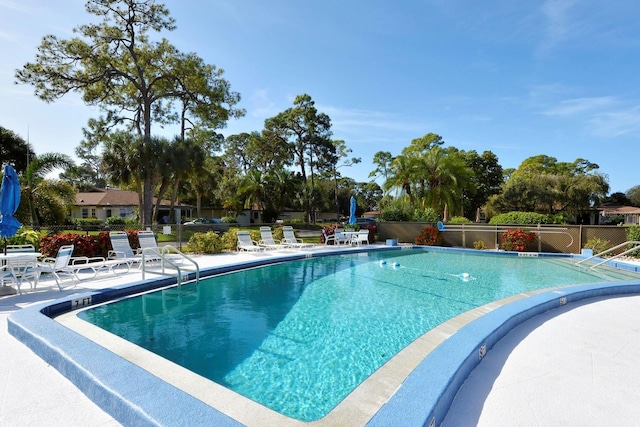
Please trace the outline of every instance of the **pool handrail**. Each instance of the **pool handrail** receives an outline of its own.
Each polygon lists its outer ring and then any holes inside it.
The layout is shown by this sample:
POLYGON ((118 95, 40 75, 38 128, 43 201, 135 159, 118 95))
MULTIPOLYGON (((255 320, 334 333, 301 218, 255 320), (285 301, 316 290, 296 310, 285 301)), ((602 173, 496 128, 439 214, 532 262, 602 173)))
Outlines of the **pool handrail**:
POLYGON ((613 260, 632 252, 640 249, 640 241, 627 241, 611 248, 589 257, 581 260, 576 263, 576 266, 584 262, 601 256, 614 251, 622 247, 629 245, 634 245, 633 247, 619 254, 617 254, 598 263, 597 263, 590 267, 592 269, 613 260))

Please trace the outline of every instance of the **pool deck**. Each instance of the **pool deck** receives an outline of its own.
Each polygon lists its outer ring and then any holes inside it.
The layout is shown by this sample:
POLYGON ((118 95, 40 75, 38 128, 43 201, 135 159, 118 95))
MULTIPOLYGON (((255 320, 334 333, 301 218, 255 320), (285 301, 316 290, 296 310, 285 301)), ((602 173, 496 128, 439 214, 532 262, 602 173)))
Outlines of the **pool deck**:
MULTIPOLYGON (((616 298, 592 299, 565 306, 537 316, 516 327, 494 346, 471 374, 456 397, 443 425, 513 425, 516 419, 518 425, 636 425, 640 415, 640 370, 636 367, 640 356, 640 296, 627 296, 616 298)), ((84 280, 74 287, 68 284, 60 293, 51 278, 43 279, 37 290, 0 298, 0 426, 48 425, 53 426, 115 426, 120 424, 97 406, 67 379, 7 332, 7 318, 13 312, 32 304, 55 300, 61 297, 141 280, 141 273, 136 272, 123 275, 103 275, 94 281, 84 280)), ((223 254, 197 257, 201 268, 235 264, 268 255, 242 254, 223 254)), ((351 425, 346 418, 341 425, 351 425)))

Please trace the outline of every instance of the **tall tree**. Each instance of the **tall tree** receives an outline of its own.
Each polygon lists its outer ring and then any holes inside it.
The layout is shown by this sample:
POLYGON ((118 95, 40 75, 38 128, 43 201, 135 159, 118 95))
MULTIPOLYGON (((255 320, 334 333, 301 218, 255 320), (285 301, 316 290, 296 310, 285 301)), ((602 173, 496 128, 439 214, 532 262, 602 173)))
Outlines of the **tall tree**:
POLYGON ((330 164, 325 160, 335 153, 335 147, 331 141, 331 122, 328 115, 318 112, 313 101, 309 95, 303 94, 296 97, 294 101, 294 106, 272 118, 266 119, 265 124, 264 136, 271 141, 278 142, 288 149, 290 156, 290 164, 295 164, 299 169, 304 185, 310 187, 301 194, 306 197, 305 208, 309 222, 313 221, 313 202, 315 198, 314 175, 318 166, 326 168, 330 164))
MULTIPOLYGON (((151 0, 89 0, 86 4, 86 11, 103 19, 101 23, 82 25, 73 30, 80 35, 69 40, 62 40, 53 35, 46 35, 41 42, 35 62, 27 64, 15 73, 18 82, 33 84, 37 96, 49 103, 73 91, 80 92, 85 103, 99 108, 106 114, 93 123, 94 130, 100 132, 120 125, 137 134, 142 145, 139 151, 143 153, 154 152, 143 145, 151 144, 152 122, 162 124, 176 122, 186 118, 189 111, 208 127, 219 127, 226 118, 223 105, 232 105, 238 100, 218 78, 220 73, 212 67, 205 66, 193 55, 182 55, 165 38, 152 42, 148 34, 153 31, 158 33, 175 29, 175 24, 166 7, 151 0), (184 101, 181 114, 173 113, 172 106, 176 98, 184 101), (223 86, 219 91, 211 87, 218 82, 223 86), (204 119, 215 111, 214 118, 204 119), (184 78, 193 75, 193 82, 184 78)), ((152 201, 155 189, 152 182, 157 171, 150 169, 139 170, 143 181, 138 189, 142 203, 142 222, 149 225, 152 221, 152 201)))
POLYGON ((25 171, 30 159, 34 158, 35 154, 27 142, 21 137, 12 131, 0 126, 0 166, 6 164, 12 164, 17 173, 19 174, 25 171))

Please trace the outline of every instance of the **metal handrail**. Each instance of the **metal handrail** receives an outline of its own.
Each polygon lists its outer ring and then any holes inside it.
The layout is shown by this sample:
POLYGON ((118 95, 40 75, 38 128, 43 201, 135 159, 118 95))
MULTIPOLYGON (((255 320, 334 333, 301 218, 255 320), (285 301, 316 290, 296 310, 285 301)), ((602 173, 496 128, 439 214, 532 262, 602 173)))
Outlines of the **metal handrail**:
POLYGON ((640 247, 640 241, 627 241, 616 246, 594 255, 577 262, 576 265, 578 265, 586 261, 590 260, 594 258, 598 258, 601 256, 616 250, 622 247, 630 245, 634 245, 633 247, 625 251, 610 258, 608 258, 590 267, 592 269, 598 266, 639 249, 640 247))
POLYGON ((177 276, 177 284, 180 286, 184 277, 183 272, 195 272, 195 282, 199 282, 200 273, 199 266, 195 260, 172 246, 165 246, 161 248, 145 248, 142 253, 142 278, 144 281, 146 272, 169 276, 177 276), (183 264, 185 260, 191 263, 194 266, 191 268, 179 265, 170 259, 169 255, 179 255, 183 264), (147 265, 147 261, 157 260, 160 259, 160 269, 156 269, 151 266, 147 265), (178 273, 171 273, 167 271, 170 268, 178 273))

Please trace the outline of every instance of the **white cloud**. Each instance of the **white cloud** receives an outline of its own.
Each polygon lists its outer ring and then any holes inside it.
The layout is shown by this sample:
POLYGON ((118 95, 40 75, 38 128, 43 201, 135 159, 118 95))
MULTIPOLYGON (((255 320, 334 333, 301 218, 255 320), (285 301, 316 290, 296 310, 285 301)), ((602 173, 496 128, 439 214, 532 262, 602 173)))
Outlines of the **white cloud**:
POLYGON ((582 122, 588 131, 595 136, 605 138, 617 137, 640 131, 640 105, 636 102, 629 101, 610 96, 594 97, 570 99, 562 101, 542 112, 543 115, 553 116, 567 120, 582 122))
POLYGON ((586 113, 596 113, 603 110, 601 109, 613 107, 619 102, 614 97, 608 96, 606 97, 590 97, 571 99, 562 101, 557 105, 543 112, 543 114, 553 116, 568 116, 586 113))

